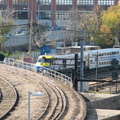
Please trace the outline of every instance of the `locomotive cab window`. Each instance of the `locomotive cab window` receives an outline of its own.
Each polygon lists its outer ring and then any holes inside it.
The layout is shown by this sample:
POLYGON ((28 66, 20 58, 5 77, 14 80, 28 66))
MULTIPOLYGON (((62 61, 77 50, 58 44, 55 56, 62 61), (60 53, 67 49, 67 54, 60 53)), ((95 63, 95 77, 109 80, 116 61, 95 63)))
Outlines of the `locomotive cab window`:
POLYGON ((90 60, 90 63, 94 62, 92 61, 94 60, 90 60))
POLYGON ((44 60, 43 59, 39 59, 38 62, 43 62, 44 60))
POLYGON ((50 63, 52 61, 49 59, 44 59, 45 64, 46 63, 50 63))

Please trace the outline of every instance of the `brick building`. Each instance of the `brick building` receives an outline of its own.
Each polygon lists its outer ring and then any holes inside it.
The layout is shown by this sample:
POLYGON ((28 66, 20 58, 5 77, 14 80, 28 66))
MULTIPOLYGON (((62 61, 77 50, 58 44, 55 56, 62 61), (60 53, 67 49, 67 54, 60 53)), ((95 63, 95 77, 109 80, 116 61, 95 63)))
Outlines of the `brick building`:
POLYGON ((99 8, 97 7, 100 6, 101 6, 101 10, 107 9, 109 6, 113 5, 117 5, 120 1, 120 0, 0 0, 0 11, 2 12, 6 12, 8 13, 6 17, 9 18, 13 18, 15 22, 15 23, 19 24, 22 23, 26 23, 29 21, 27 20, 32 21, 39 22, 40 24, 44 24, 48 26, 52 26, 52 27, 56 25, 61 26, 63 25, 63 21, 65 20, 65 16, 69 14, 71 9, 77 10, 75 9, 77 9, 84 12, 94 11, 99 8))

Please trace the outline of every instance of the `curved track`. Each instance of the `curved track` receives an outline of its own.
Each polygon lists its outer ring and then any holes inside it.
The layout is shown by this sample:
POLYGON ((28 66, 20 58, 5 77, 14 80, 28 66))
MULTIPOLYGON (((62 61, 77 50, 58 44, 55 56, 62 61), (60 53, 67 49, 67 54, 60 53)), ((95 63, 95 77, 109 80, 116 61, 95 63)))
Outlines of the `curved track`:
POLYGON ((46 89, 47 94, 48 93, 49 98, 48 105, 46 105, 50 107, 46 107, 45 111, 42 113, 39 119, 50 120, 56 120, 60 118, 63 112, 65 112, 66 104, 67 99, 66 98, 64 92, 57 87, 57 86, 50 84, 52 83, 47 84, 49 83, 46 83, 42 84, 43 88, 46 89))
POLYGON ((18 97, 17 96, 17 91, 16 90, 7 80, 2 77, 0 77, 0 87, 2 95, 2 99, 0 103, 0 111, 1 109, 0 114, 0 119, 4 119, 9 112, 10 112, 15 105, 17 101, 18 97))
POLYGON ((19 95, 19 101, 17 106, 14 111, 12 111, 10 116, 8 116, 8 118, 9 120, 18 119, 27 119, 27 109, 28 95, 28 91, 39 91, 44 93, 43 96, 32 96, 31 94, 31 102, 30 100, 31 106, 30 104, 31 118, 33 120, 38 120, 36 119, 43 120, 68 120, 76 120, 81 119, 79 120, 84 120, 84 119, 86 115, 86 105, 84 101, 80 95, 66 84, 59 81, 49 79, 49 78, 37 73, 26 70, 19 68, 9 66, 1 64, 0 63, 1 76, 5 76, 5 78, 9 80, 14 86, 17 90, 19 95))

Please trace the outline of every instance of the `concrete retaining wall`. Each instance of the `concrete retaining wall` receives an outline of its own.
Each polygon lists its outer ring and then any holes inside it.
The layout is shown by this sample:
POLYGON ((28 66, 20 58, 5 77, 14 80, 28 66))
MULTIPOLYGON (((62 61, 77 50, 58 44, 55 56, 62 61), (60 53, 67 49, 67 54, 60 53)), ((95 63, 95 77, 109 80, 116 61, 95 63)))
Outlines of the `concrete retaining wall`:
MULTIPOLYGON (((118 96, 112 96, 108 98, 105 98, 103 99, 90 102, 87 102, 87 106, 90 108, 99 109, 107 109, 120 110, 120 95, 116 95, 118 96)), ((104 96, 106 95, 105 93, 104 96)))
POLYGON ((85 120, 120 120, 120 95, 118 94, 106 94, 90 93, 84 93, 82 94, 86 102, 88 110, 87 111, 87 116, 85 120))

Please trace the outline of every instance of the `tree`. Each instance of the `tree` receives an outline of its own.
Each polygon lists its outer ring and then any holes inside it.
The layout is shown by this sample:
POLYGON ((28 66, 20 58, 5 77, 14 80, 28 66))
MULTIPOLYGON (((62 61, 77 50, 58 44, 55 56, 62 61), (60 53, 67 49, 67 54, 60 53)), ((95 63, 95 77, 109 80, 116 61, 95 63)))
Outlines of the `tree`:
POLYGON ((101 30, 102 22, 101 13, 99 9, 97 10, 99 11, 91 12, 83 13, 81 16, 81 21, 80 28, 84 30, 86 32, 88 41, 92 41, 96 43, 96 44, 101 46, 104 47, 105 47, 107 43, 106 40, 105 35, 106 34, 102 33, 104 29, 102 28, 101 30))
POLYGON ((72 10, 71 8, 69 15, 67 15, 65 19, 67 20, 65 21, 64 19, 65 23, 65 26, 64 24, 66 31, 64 31, 64 47, 69 46, 71 44, 72 46, 74 42, 78 40, 78 34, 76 34, 76 30, 77 32, 80 28, 80 21, 81 17, 79 11, 78 13, 78 9, 75 10, 74 7, 72 10))
POLYGON ((102 19, 103 25, 107 27, 112 34, 111 38, 114 40, 116 46, 117 45, 118 45, 120 41, 119 42, 120 34, 120 5, 116 5, 118 6, 110 6, 108 9, 108 10, 102 12, 102 19))
POLYGON ((46 44, 46 38, 50 33, 51 32, 46 32, 46 26, 35 23, 33 23, 32 26, 32 46, 37 47, 35 46, 40 47, 43 45, 46 44))
POLYGON ((118 5, 116 6, 112 6, 108 8, 108 10, 102 12, 98 9, 99 10, 92 13, 86 13, 82 15, 81 20, 81 28, 85 30, 88 35, 89 40, 93 41, 98 45, 99 45, 104 48, 105 47, 110 47, 114 45, 114 44, 118 44, 119 43, 120 29, 120 6, 118 5))
POLYGON ((13 27, 11 26, 14 24, 12 20, 10 19, 6 19, 6 17, 4 17, 0 12, 0 51, 1 49, 1 44, 5 42, 6 41, 6 37, 5 39, 4 34, 8 34, 13 27))

